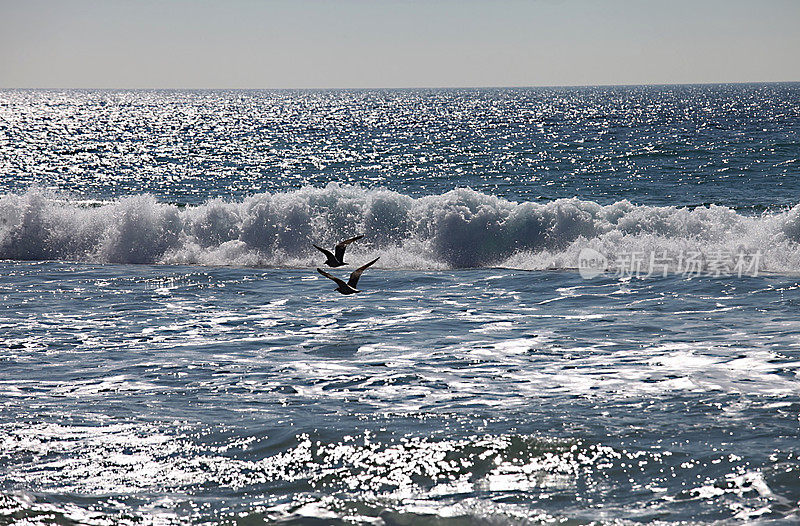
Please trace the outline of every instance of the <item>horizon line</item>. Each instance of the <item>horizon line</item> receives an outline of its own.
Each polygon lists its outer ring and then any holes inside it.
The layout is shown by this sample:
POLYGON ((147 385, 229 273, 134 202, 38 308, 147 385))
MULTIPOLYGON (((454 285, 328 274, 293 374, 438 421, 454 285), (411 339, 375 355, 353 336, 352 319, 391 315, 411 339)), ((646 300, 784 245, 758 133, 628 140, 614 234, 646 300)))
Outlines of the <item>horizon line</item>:
POLYGON ((108 91, 224 91, 349 91, 406 90, 472 90, 495 89, 525 89, 548 88, 602 88, 625 87, 693 86, 736 85, 761 84, 799 84, 800 80, 782 80, 780 81, 731 81, 701 82, 659 82, 645 83, 569 84, 510 85, 460 86, 407 86, 339 87, 85 87, 0 87, 0 90, 85 90, 108 91))

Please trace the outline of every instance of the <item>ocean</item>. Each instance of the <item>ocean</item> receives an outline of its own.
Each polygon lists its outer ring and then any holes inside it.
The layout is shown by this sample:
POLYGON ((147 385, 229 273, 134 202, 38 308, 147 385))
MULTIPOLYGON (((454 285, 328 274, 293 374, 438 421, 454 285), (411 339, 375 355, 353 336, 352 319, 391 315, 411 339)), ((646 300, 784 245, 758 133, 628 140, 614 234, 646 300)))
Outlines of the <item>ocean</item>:
POLYGON ((0 90, 0 523, 25 525, 322 524, 406 525, 587 524, 797 524, 800 515, 800 83, 769 84, 489 89, 250 91, 0 90), (358 280, 359 294, 340 295, 316 267, 345 279, 358 266, 380 257, 358 280), (345 252, 346 266, 330 269, 318 249, 363 233, 345 252))

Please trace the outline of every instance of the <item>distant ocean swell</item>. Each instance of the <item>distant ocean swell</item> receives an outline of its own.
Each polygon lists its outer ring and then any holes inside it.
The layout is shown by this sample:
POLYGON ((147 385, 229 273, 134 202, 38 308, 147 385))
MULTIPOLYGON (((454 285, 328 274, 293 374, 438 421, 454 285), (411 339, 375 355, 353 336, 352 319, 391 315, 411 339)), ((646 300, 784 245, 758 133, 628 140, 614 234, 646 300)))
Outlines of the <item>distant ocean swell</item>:
POLYGON ((319 264, 321 255, 310 245, 331 246, 346 236, 364 233, 366 237, 349 248, 347 260, 354 263, 381 254, 378 267, 408 269, 503 267, 523 269, 576 268, 580 249, 590 247, 613 259, 632 252, 761 252, 760 271, 795 272, 800 266, 800 207, 751 217, 722 206, 693 208, 638 206, 624 200, 607 206, 575 198, 542 203, 516 203, 468 189, 457 189, 441 195, 414 198, 392 191, 331 184, 323 188, 309 187, 287 192, 255 195, 234 203, 217 198, 195 207, 182 207, 158 202, 152 195, 140 195, 94 206, 40 189, 0 196, 0 260, 66 260, 105 263, 176 264, 301 267, 319 264))

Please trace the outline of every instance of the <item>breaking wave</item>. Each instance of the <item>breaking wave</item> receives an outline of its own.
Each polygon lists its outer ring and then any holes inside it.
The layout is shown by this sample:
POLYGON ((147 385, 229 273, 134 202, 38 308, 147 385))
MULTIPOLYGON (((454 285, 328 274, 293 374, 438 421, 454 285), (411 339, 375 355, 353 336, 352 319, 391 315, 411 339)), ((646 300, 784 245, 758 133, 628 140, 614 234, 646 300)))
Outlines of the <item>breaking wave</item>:
POLYGON ((581 249, 592 248, 611 258, 626 253, 673 253, 698 251, 705 254, 761 251, 760 270, 793 273, 800 265, 800 207, 754 216, 743 215, 729 208, 715 205, 695 208, 639 206, 624 200, 607 206, 575 198, 542 203, 527 202, 517 203, 468 189, 456 189, 441 195, 413 198, 393 191, 332 184, 322 188, 309 187, 287 192, 257 194, 235 203, 216 198, 198 206, 182 207, 158 202, 152 195, 140 195, 92 205, 39 189, 0 196, 0 258, 14 260, 66 260, 108 263, 179 264, 293 267, 319 265, 320 256, 311 243, 331 246, 346 236, 364 233, 366 237, 348 249, 348 260, 355 262, 381 254, 380 266, 386 268, 425 269, 500 267, 525 269, 576 268, 581 249))

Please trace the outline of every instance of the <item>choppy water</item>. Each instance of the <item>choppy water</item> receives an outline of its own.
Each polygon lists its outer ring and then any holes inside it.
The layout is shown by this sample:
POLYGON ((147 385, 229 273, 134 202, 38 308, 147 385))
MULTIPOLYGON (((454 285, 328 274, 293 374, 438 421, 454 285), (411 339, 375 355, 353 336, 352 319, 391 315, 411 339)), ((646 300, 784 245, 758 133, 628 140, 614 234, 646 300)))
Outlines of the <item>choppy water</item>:
POLYGON ((0 167, 11 180, 3 181, 3 188, 24 191, 33 183, 69 191, 89 199, 106 199, 148 192, 167 202, 199 204, 213 197, 241 198, 264 191, 281 191, 306 185, 321 186, 331 181, 384 187, 413 197, 440 194, 460 186, 520 202, 575 197, 607 204, 627 198, 638 204, 721 205, 739 209, 797 205, 798 127, 800 116, 800 88, 796 84, 457 90, 309 91, 0 91, 0 167))
POLYGON ((0 523, 166 524, 195 522, 320 524, 737 523, 793 523, 800 520, 800 279, 800 192, 800 85, 513 90, 336 92, 0 92, 0 470, 0 523), (359 295, 341 296, 313 268, 322 262, 310 242, 329 244, 353 232, 367 235, 348 249, 348 262, 382 259, 361 277, 359 295), (668 254, 667 276, 618 272, 620 263, 631 254, 668 254), (588 280, 577 271, 580 251, 590 248, 609 257, 609 272, 588 280), (714 266, 714 258, 759 253, 759 265, 742 274, 714 266), (702 255, 693 275, 672 257, 696 252, 702 255))

